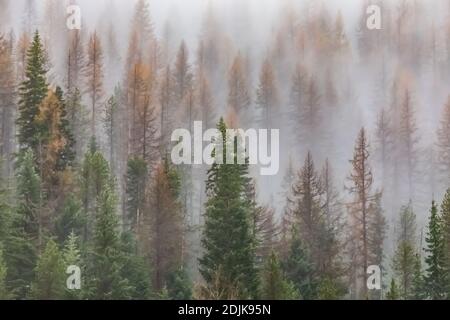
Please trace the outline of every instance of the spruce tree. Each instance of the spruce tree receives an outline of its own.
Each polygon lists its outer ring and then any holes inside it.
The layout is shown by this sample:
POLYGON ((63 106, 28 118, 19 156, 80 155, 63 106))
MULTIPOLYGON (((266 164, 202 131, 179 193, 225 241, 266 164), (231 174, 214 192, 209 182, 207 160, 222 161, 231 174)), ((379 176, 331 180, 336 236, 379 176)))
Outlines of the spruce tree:
POLYGON ((442 236, 444 256, 444 265, 443 265, 447 283, 447 296, 450 297, 450 189, 447 189, 447 191, 442 202, 441 207, 441 220, 442 236))
POLYGON ((204 254, 200 261, 200 272, 207 283, 212 285, 215 275, 220 272, 219 286, 222 285, 224 297, 229 296, 228 288, 235 285, 238 287, 239 297, 244 298, 255 297, 258 284, 255 270, 254 243, 249 224, 249 217, 250 213, 249 202, 245 197, 248 165, 235 164, 226 164, 226 149, 235 146, 226 135, 226 126, 222 118, 218 125, 218 130, 222 133, 223 143, 223 155, 215 154, 216 160, 208 171, 207 188, 208 200, 206 204, 205 225, 202 242, 204 254), (218 156, 223 156, 222 164, 217 162, 218 156))
POLYGON ((25 74, 25 81, 20 85, 19 113, 17 121, 18 131, 18 141, 22 149, 31 148, 36 152, 38 145, 39 127, 35 125, 35 120, 39 112, 39 105, 47 95, 48 86, 46 76, 46 54, 43 47, 39 33, 36 31, 32 42, 27 53, 27 64, 25 74))
POLYGON ((427 235, 425 240, 426 242, 426 249, 427 255, 425 259, 426 265, 424 282, 427 297, 434 300, 438 300, 445 299, 447 290, 446 289, 447 284, 444 267, 445 260, 443 239, 442 234, 442 225, 441 218, 438 213, 438 210, 434 201, 432 203, 431 214, 429 219, 427 235))
MULTIPOLYGON (((80 249, 78 244, 79 240, 75 233, 72 231, 68 236, 63 249, 62 254, 65 268, 72 266, 78 266, 81 271, 81 281, 83 280, 83 275, 86 270, 85 266, 82 259, 82 253, 80 249)), ((64 299, 73 300, 82 299, 84 292, 84 285, 82 281, 80 289, 69 289, 66 285, 65 290, 64 299)))

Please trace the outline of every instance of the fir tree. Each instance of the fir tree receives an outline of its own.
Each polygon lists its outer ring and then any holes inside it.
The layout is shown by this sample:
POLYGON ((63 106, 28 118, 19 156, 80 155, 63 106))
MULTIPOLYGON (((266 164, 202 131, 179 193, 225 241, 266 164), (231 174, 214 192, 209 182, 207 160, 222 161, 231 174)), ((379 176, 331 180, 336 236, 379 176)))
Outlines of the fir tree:
POLYGON ((168 294, 172 300, 188 300, 192 299, 192 284, 187 272, 186 268, 181 268, 172 272, 168 275, 167 284, 167 288, 168 294))
POLYGON ((35 299, 44 300, 49 300, 62 299, 64 295, 65 281, 65 271, 63 258, 57 244, 51 239, 50 239, 38 260, 35 272, 35 279, 31 287, 31 297, 35 299))
POLYGON ((389 290, 386 295, 386 299, 389 300, 397 300, 400 298, 400 294, 399 289, 396 283, 396 282, 392 277, 389 290))
POLYGON ((143 216, 144 212, 146 189, 147 186, 148 170, 146 161, 141 158, 136 157, 129 160, 128 162, 126 190, 127 202, 127 215, 124 222, 127 229, 132 230, 136 233, 140 232, 139 227, 142 223, 143 216))
MULTIPOLYGON (((82 253, 80 249, 78 244, 79 240, 75 233, 72 231, 67 237, 62 253, 65 268, 67 269, 68 266, 78 266, 81 271, 82 276, 86 270, 84 264, 82 260, 82 253)), ((83 290, 84 284, 81 282, 81 289, 70 289, 65 285, 65 290, 64 299, 75 300, 83 298, 84 291, 83 290)), ((80 281, 82 281, 83 277, 81 277, 80 281)))
POLYGON ((207 190, 208 200, 206 204, 205 225, 202 242, 205 252, 200 261, 200 271, 207 284, 213 284, 215 274, 220 271, 220 279, 219 284, 223 289, 223 297, 229 296, 229 292, 226 292, 230 285, 237 285, 240 298, 252 297, 256 296, 257 281, 255 269, 254 242, 251 232, 249 222, 250 207, 249 202, 245 197, 247 173, 247 165, 229 164, 220 164, 216 162, 226 163, 226 149, 235 145, 226 138, 226 126, 222 118, 218 125, 218 129, 223 135, 223 154, 214 157, 223 156, 223 161, 216 161, 208 171, 207 190))
POLYGON ((400 214, 400 220, 399 224, 397 246, 393 260, 393 268, 396 278, 399 279, 399 290, 400 296, 404 299, 409 299, 413 294, 415 271, 417 263, 416 261, 417 257, 416 240, 416 228, 415 215, 412 209, 412 205, 411 202, 408 206, 402 207, 400 214))
POLYGON ((8 270, 5 259, 4 258, 3 252, 3 248, 0 241, 0 300, 7 300, 11 298, 12 298, 12 296, 8 288, 7 287, 7 270, 8 270))
POLYGON ((34 38, 27 53, 27 61, 25 81, 20 85, 19 115, 17 120, 18 132, 18 138, 20 146, 24 149, 29 148, 36 152, 38 145, 39 131, 39 127, 35 125, 35 119, 39 112, 39 107, 44 98, 47 96, 48 86, 46 78, 46 54, 44 51, 39 33, 36 31, 34 38))
POLYGON ((260 297, 265 300, 286 300, 297 299, 299 298, 299 294, 297 290, 293 284, 285 278, 276 254, 272 251, 268 258, 264 269, 262 275, 262 284, 260 297))
POLYGON ((438 213, 438 210, 434 201, 432 201, 431 214, 429 219, 427 235, 425 239, 426 243, 426 249, 427 255, 425 259, 427 266, 425 270, 424 284, 428 299, 429 298, 435 300, 445 299, 447 290, 446 289, 447 284, 444 267, 445 259, 442 232, 442 223, 441 218, 438 213))

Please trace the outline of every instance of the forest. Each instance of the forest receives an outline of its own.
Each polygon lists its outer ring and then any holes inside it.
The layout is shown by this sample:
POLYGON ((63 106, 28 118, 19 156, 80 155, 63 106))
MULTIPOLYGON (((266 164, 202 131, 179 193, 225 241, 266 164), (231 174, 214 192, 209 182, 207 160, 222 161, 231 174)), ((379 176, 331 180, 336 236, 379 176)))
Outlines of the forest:
POLYGON ((0 300, 222 300, 241 299, 288 300, 450 300, 450 77, 450 1, 446 0, 183 0, 96 0, 0 0, 0 300), (194 134, 194 122, 201 123, 203 130, 216 129, 223 134, 222 149, 235 150, 236 140, 227 138, 227 129, 279 129, 279 169, 276 175, 262 176, 259 164, 225 162, 215 148, 211 151, 214 163, 173 163, 174 130, 185 129, 194 134), (81 28, 70 28, 68 6, 80 7, 81 28), (380 28, 369 27, 370 8, 379 9, 380 28))

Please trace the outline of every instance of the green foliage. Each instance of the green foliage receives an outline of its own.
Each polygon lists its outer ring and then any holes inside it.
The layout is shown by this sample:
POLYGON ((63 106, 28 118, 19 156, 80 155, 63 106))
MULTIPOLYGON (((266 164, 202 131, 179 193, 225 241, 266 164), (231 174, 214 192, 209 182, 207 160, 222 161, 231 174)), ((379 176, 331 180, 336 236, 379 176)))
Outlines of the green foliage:
POLYGON ((291 245, 290 251, 286 260, 283 264, 283 269, 285 270, 287 278, 293 283, 295 287, 304 299, 308 300, 315 299, 317 295, 319 280, 315 277, 313 265, 310 260, 309 255, 297 233, 294 231, 293 239, 291 245))
POLYGON ((127 278, 130 286, 130 299, 149 299, 151 292, 150 268, 145 258, 142 257, 137 254, 137 244, 135 238, 131 232, 124 232, 121 236, 121 249, 123 253, 123 267, 121 273, 122 277, 127 278))
POLYGON ((6 262, 3 255, 3 249, 0 241, 0 300, 6 300, 12 298, 12 295, 7 287, 7 283, 6 279, 7 275, 7 267, 6 262))
POLYGON ((46 56, 39 33, 36 31, 27 53, 27 63, 25 73, 26 78, 20 87, 19 113, 17 121, 18 131, 18 140, 22 149, 31 148, 36 152, 39 141, 39 127, 35 125, 35 120, 39 112, 39 106, 47 94, 48 86, 46 78, 46 56))
POLYGON ((386 295, 386 299, 389 300, 396 300, 400 299, 400 296, 399 289, 394 279, 391 279, 390 287, 388 292, 386 295))
POLYGON ((434 200, 432 203, 431 214, 429 220, 427 236, 425 240, 427 246, 425 250, 427 254, 425 261, 427 265, 425 272, 425 288, 428 298, 435 300, 445 299, 447 290, 446 291, 447 281, 445 271, 444 269, 445 259, 444 249, 442 235, 442 223, 434 200))
POLYGON ((249 221, 250 217, 249 201, 245 196, 248 165, 230 164, 225 164, 226 149, 233 146, 226 136, 226 126, 222 118, 217 127, 223 135, 223 164, 215 162, 208 171, 207 190, 208 200, 206 204, 205 223, 202 242, 204 254, 200 260, 200 271, 207 283, 212 284, 216 272, 221 269, 221 282, 223 286, 223 297, 230 296, 226 290, 232 284, 237 284, 240 298, 256 297, 258 283, 255 266, 254 240, 251 233, 249 221))
POLYGON ((137 231, 137 225, 139 217, 143 214, 144 210, 146 189, 148 174, 147 162, 144 159, 136 157, 129 160, 128 162, 126 190, 127 200, 127 218, 125 222, 127 228, 137 231))
POLYGON ((260 298, 266 300, 285 300, 298 299, 300 295, 299 294, 295 287, 290 281, 286 280, 280 265, 280 263, 275 253, 274 254, 273 250, 268 258, 262 274, 262 282, 260 298))
MULTIPOLYGON (((81 271, 81 281, 83 280, 83 276, 85 269, 82 259, 81 255, 81 251, 78 244, 79 240, 75 233, 73 231, 68 235, 62 254, 65 268, 67 269, 68 266, 78 266, 81 271)), ((65 292, 64 299, 73 300, 82 299, 84 293, 83 288, 84 286, 82 281, 80 289, 70 289, 66 286, 65 292)))
POLYGON ((416 220, 411 203, 408 206, 402 207, 400 214, 400 219, 398 233, 397 247, 393 259, 393 270, 396 277, 399 281, 399 289, 400 294, 403 299, 410 299, 413 295, 415 271, 417 264, 417 251, 415 243, 416 243, 416 220))
POLYGON ((192 284, 185 268, 180 268, 180 269, 173 271, 168 275, 167 284, 167 291, 170 298, 174 300, 192 300, 192 284))
POLYGON ((57 217, 55 224, 55 232, 57 236, 60 243, 63 243, 69 236, 73 232, 76 234, 82 234, 83 230, 85 216, 82 213, 82 206, 81 202, 75 194, 69 194, 65 200, 64 205, 62 209, 62 213, 57 217))
POLYGON ((117 199, 112 185, 106 185, 100 195, 98 199, 95 217, 95 224, 93 242, 93 250, 91 258, 91 268, 90 273, 94 289, 93 298, 101 300, 114 299, 126 299, 130 298, 130 285, 128 279, 123 277, 123 257, 121 249, 120 236, 118 229, 118 219, 116 211, 117 205, 117 199))
POLYGON ((57 170, 62 171, 67 167, 72 166, 75 159, 75 154, 76 152, 75 147, 76 143, 71 126, 70 119, 68 111, 67 103, 64 99, 64 94, 61 88, 57 86, 55 93, 60 103, 61 111, 61 119, 59 129, 60 133, 64 140, 65 144, 61 151, 59 153, 57 163, 57 170))
POLYGON ((35 299, 44 300, 50 300, 61 299, 64 297, 65 279, 65 270, 63 257, 56 243, 51 238, 47 243, 45 249, 38 260, 35 272, 35 279, 31 287, 31 297, 35 299))

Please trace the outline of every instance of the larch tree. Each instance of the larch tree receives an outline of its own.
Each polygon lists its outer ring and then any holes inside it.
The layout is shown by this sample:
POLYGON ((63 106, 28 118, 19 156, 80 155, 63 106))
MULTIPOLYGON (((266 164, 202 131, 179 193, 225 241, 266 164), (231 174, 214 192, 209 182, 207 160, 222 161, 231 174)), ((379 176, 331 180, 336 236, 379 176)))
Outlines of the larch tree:
POLYGON ((234 59, 231 67, 228 73, 228 96, 227 103, 229 108, 239 115, 245 117, 251 104, 251 98, 244 60, 239 52, 234 59))
POLYGON ((81 30, 70 30, 68 36, 69 36, 66 61, 66 90, 69 94, 73 94, 74 90, 80 90, 82 87, 82 74, 85 63, 85 52, 83 46, 81 30))
POLYGON ((175 103, 177 107, 181 107, 181 104, 184 99, 193 85, 193 75, 189 61, 189 54, 188 49, 184 41, 182 41, 178 50, 173 69, 174 88, 173 86, 175 103))
POLYGON ((98 115, 100 112, 99 108, 102 103, 101 99, 102 99, 104 91, 103 86, 103 52, 101 43, 96 31, 90 35, 87 47, 87 52, 86 63, 84 68, 85 78, 85 93, 89 96, 90 102, 90 114, 91 118, 90 122, 91 128, 91 135, 95 137, 97 136, 97 130, 96 128, 98 119, 98 115))
POLYGON ((352 169, 348 178, 351 184, 348 188, 350 194, 354 196, 354 200, 348 204, 350 219, 349 223, 352 231, 350 237, 354 247, 352 266, 356 281, 361 280, 355 289, 357 292, 361 290, 360 296, 365 299, 369 298, 367 287, 367 269, 369 265, 376 264, 380 254, 379 249, 380 246, 379 239, 375 239, 378 230, 374 230, 375 226, 383 230, 383 221, 379 206, 380 194, 372 192, 373 180, 373 176, 369 160, 369 145, 365 129, 361 128, 355 146, 353 158, 350 162, 352 165, 352 169))
POLYGON ((147 200, 147 207, 144 219, 145 226, 144 233, 148 240, 146 245, 147 249, 146 253, 152 263, 153 269, 153 282, 155 290, 160 293, 167 283, 169 275, 183 266, 183 219, 179 199, 180 179, 176 170, 170 166, 168 160, 164 160, 156 169, 154 178, 146 196, 147 200))
POLYGON ((277 116, 276 108, 278 107, 279 98, 277 86, 273 68, 269 60, 265 59, 260 71, 258 87, 256 91, 256 105, 261 109, 262 119, 261 123, 264 128, 272 128, 274 124, 274 120, 277 116))

